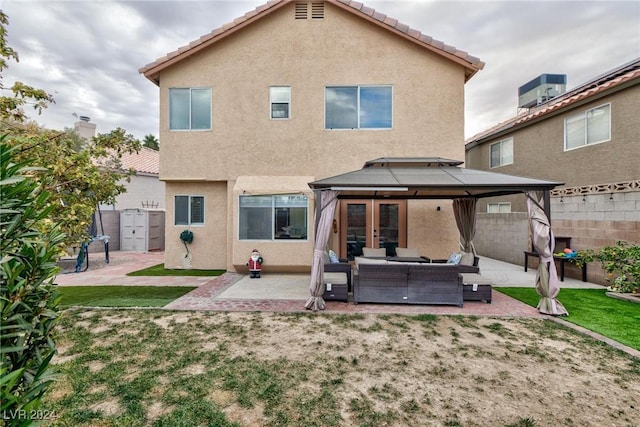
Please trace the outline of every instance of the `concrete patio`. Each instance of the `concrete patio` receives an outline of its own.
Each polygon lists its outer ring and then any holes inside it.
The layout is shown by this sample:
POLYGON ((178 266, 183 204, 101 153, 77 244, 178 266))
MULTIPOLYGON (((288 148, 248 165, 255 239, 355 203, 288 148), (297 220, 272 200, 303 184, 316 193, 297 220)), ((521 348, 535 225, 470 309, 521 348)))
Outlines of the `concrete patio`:
MULTIPOLYGON (((193 286, 197 288, 163 308, 172 310, 231 311, 275 311, 288 312, 305 311, 304 304, 309 297, 309 274, 277 274, 263 273, 261 279, 251 279, 246 274, 226 273, 218 277, 165 276, 159 277, 132 277, 125 274, 163 262, 163 253, 111 252, 109 264, 105 264, 103 254, 92 252, 88 270, 80 273, 67 272, 57 275, 56 282, 60 286, 103 285, 153 286, 193 286)), ((324 313, 385 313, 414 314, 418 313, 534 317, 542 316, 538 310, 494 290, 491 305, 481 301, 467 301, 462 308, 451 306, 372 304, 357 304, 333 301, 328 301, 324 313)), ((534 287, 535 269, 524 272, 521 266, 506 263, 481 256, 480 265, 482 275, 491 279, 495 287, 534 287)), ((560 286, 564 288, 602 288, 602 286, 566 277, 560 286)), ((562 291, 559 297, 562 301, 562 291)))

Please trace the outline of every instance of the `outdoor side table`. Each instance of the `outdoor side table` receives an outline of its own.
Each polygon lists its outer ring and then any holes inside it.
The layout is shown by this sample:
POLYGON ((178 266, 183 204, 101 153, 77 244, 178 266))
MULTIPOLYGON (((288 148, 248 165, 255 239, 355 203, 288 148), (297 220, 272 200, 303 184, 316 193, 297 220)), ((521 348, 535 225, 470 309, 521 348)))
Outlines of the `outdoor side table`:
POLYGON ((348 301, 348 287, 347 274, 343 272, 324 272, 324 283, 325 291, 323 294, 323 300, 333 300, 348 301))
POLYGON ((473 273, 461 273, 463 277, 463 301, 486 301, 487 303, 491 303, 492 297, 492 291, 491 280, 479 274, 473 273))

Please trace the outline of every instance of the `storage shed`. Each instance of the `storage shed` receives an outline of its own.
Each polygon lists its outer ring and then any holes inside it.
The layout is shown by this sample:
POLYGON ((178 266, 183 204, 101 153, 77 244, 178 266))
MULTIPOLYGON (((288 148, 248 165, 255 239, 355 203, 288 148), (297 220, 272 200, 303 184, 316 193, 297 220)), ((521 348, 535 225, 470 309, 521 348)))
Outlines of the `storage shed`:
POLYGON ((120 225, 120 250, 125 251, 136 251, 143 252, 164 250, 165 246, 164 225, 165 214, 164 210, 146 209, 138 208, 140 209, 126 209, 121 212, 120 225))

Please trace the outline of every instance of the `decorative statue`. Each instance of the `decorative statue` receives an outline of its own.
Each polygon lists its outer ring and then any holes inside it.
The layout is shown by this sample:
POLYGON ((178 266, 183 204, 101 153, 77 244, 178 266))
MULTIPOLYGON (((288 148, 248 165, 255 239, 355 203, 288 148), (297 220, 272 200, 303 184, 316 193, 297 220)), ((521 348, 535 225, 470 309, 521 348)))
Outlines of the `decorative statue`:
POLYGON ((263 258, 261 257, 260 253, 257 249, 253 249, 250 258, 246 264, 249 268, 250 272, 250 278, 260 278, 261 266, 263 262, 263 258))

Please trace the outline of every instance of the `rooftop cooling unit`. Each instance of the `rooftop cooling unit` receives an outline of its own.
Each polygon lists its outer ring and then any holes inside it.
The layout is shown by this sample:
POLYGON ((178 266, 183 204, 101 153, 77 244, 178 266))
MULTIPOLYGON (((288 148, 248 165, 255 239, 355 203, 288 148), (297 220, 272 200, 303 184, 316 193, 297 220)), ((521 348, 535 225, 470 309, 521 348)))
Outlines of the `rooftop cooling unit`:
POLYGON ((518 102, 518 108, 530 108, 541 104, 559 95, 563 94, 566 90, 566 75, 562 74, 543 74, 518 88, 519 101, 518 102))

